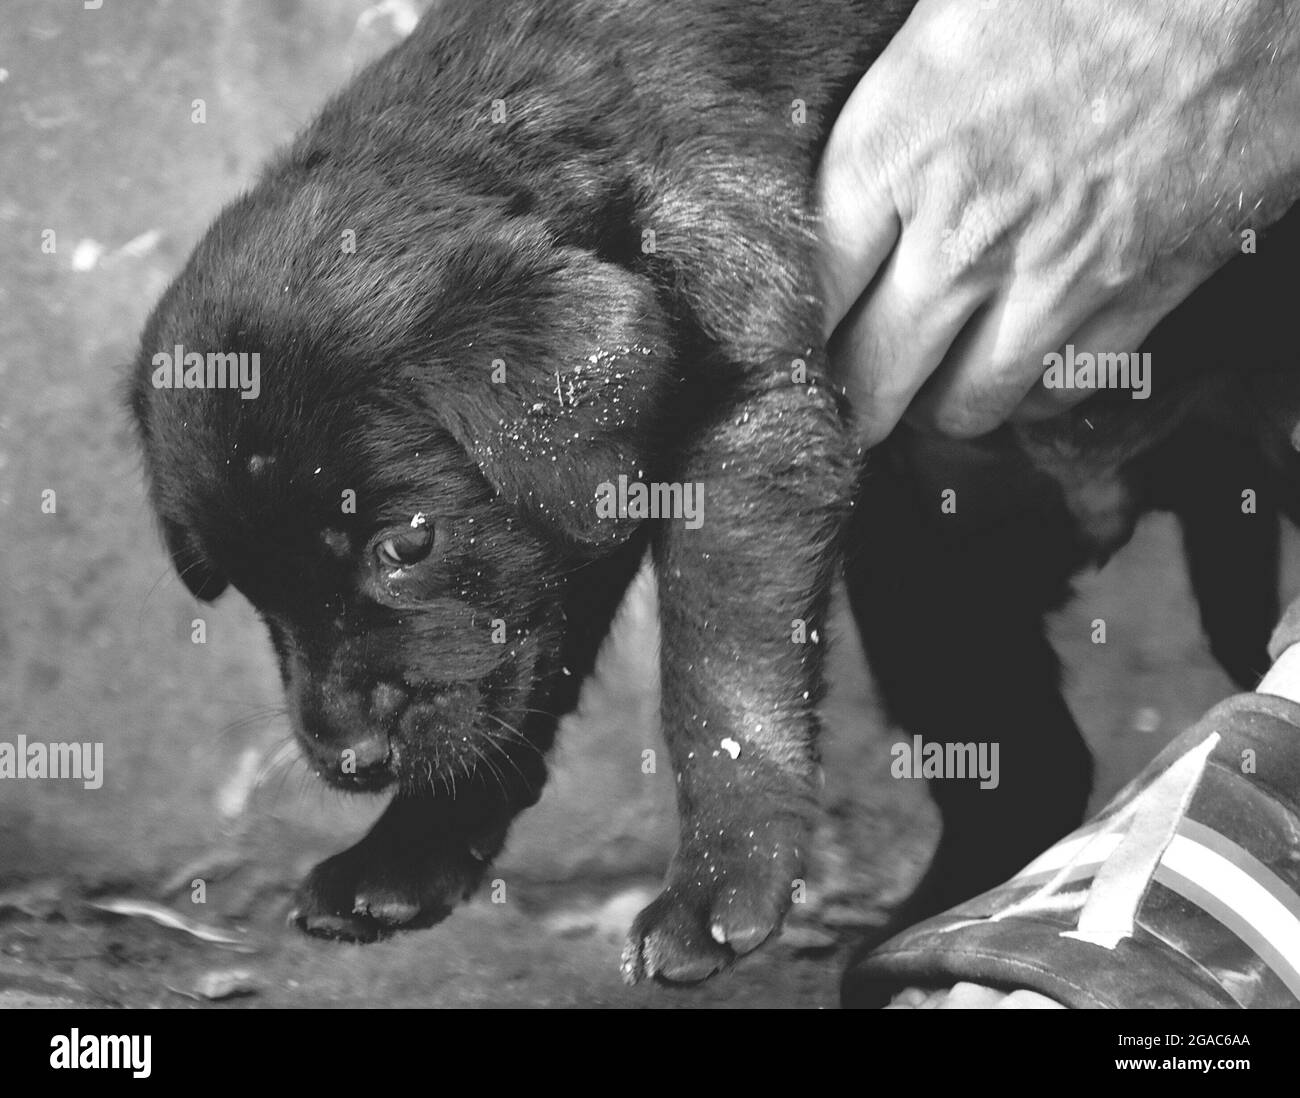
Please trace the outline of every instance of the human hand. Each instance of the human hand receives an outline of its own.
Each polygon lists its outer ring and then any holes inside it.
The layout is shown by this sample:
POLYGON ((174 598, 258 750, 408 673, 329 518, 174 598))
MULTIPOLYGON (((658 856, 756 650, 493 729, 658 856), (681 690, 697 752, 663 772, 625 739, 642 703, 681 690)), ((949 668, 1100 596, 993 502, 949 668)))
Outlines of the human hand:
POLYGON ((968 437, 988 432, 1010 417, 1041 418, 1089 396, 1089 390, 1040 387, 1045 355, 1071 344, 1084 351, 1135 351, 1156 323, 1243 246, 1243 231, 1268 225, 1300 195, 1300 5, 1246 0, 920 0, 906 24, 859 83, 831 132, 817 181, 823 221, 822 277, 833 364, 855 407, 867 446, 882 440, 903 415, 949 435, 968 437))

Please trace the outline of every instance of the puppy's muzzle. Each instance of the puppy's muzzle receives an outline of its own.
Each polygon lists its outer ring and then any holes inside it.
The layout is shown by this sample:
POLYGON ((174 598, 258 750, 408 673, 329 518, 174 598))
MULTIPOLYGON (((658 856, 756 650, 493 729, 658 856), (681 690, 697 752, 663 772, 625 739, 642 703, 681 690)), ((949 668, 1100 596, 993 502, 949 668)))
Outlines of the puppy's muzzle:
POLYGON ((397 764, 394 747, 397 724, 408 703, 407 693, 400 685, 382 681, 368 689, 345 688, 329 683, 320 689, 303 691, 310 696, 299 705, 299 738, 309 759, 321 777, 340 787, 360 791, 376 791, 395 781, 397 764))

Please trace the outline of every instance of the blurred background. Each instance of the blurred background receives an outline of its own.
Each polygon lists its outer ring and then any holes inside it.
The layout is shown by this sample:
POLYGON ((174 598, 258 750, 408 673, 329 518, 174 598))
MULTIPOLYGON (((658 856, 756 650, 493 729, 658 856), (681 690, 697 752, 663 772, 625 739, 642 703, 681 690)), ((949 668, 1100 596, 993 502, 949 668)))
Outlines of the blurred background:
MULTIPOLYGON (((382 804, 324 790, 293 755, 269 645, 247 605, 234 595, 209 608, 192 601, 169 567, 153 527, 119 390, 144 317, 216 211, 254 179, 259 165, 353 70, 406 34, 425 3, 403 0, 89 0, 5 0, 0 61, 0 740, 102 741, 105 777, 97 791, 69 781, 0 781, 0 1005, 384 1005, 831 1006, 848 942, 886 917, 924 865, 937 825, 922 783, 890 778, 888 745, 905 735, 882 717, 848 617, 836 613, 825 748, 826 790, 808 891, 781 940, 699 990, 624 989, 617 973, 622 937, 639 907, 652 898, 675 840, 671 774, 642 774, 641 751, 658 746, 653 589, 642 577, 576 716, 566 720, 543 801, 520 818, 496 875, 507 883, 505 904, 478 897, 440 926, 362 948, 304 939, 283 923, 294 884, 314 862, 358 839, 382 804), (206 644, 191 643, 194 619, 206 621, 206 644), (206 101, 206 123, 191 122, 193 100, 206 101), (194 903, 193 881, 205 881, 206 903, 194 903), (41 509, 45 491, 55 492, 54 514, 41 509)), ((1099 803, 1231 686, 1206 652, 1190 599, 1175 526, 1157 515, 1101 574, 1081 577, 1077 602, 1051 625, 1068 671, 1068 697, 1099 758, 1099 803), (1106 618, 1108 644, 1090 644, 1089 622, 1106 618)), ((1286 596, 1297 591, 1296 542, 1288 535, 1286 596)), ((970 729, 970 739, 996 739, 997 729, 970 729)))

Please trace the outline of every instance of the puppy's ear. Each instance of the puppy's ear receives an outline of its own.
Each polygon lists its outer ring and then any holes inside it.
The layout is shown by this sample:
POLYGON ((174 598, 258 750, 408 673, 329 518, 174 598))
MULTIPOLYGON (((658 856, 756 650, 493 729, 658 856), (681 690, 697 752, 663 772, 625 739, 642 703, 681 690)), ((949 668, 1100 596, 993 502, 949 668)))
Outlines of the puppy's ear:
POLYGON ((648 279, 581 249, 558 247, 536 232, 516 225, 504 227, 452 259, 437 312, 423 330, 437 333, 432 361, 412 371, 431 409, 469 453, 500 494, 578 553, 596 555, 627 539, 637 522, 600 515, 597 502, 622 475, 632 480, 650 480, 670 426, 667 412, 679 389, 669 322, 648 279))
POLYGON ((227 580, 210 563, 187 529, 174 521, 164 518, 162 522, 164 540, 176 571, 187 588, 195 598, 205 602, 211 602, 221 595, 228 585, 227 580))

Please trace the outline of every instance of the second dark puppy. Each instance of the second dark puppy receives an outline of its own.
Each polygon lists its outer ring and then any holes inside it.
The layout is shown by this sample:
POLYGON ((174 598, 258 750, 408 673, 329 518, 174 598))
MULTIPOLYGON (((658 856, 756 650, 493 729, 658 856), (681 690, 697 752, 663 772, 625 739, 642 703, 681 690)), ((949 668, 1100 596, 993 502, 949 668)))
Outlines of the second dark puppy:
MULTIPOLYGON (((657 0, 613 5, 595 0, 452 0, 425 19, 407 41, 363 73, 215 223, 147 323, 133 393, 156 508, 180 575, 205 600, 233 584, 267 621, 302 746, 323 778, 352 790, 396 789, 389 809, 361 843, 318 866, 300 889, 296 920, 311 933, 363 940, 440 918, 479 882, 515 815, 538 796, 557 717, 569 708, 645 549, 653 553, 662 613, 663 723, 678 787, 682 837, 662 894, 636 919, 624 960, 628 978, 700 979, 762 943, 780 923, 802 863, 816 785, 816 724, 826 603, 862 463, 820 341, 811 183, 818 151, 839 106, 911 5, 865 0, 657 0), (609 486, 640 486, 661 502, 703 493, 702 522, 607 510, 609 486), (223 355, 257 366, 257 392, 220 386, 223 355)), ((927 906, 993 883, 1078 820, 1088 789, 1088 756, 1057 693, 1040 614, 1086 554, 1059 488, 1006 442, 1023 482, 1017 521, 1047 534, 1042 544, 986 537, 986 561, 1000 569, 1042 549, 1050 579, 1013 590, 1005 640, 1031 702, 999 725, 1014 771, 987 803, 955 793, 927 906)), ((851 577, 855 613, 895 705, 937 737, 972 738, 956 710, 933 705, 911 668, 935 638, 974 639, 981 657, 962 665, 963 646, 940 644, 951 671, 978 685, 1005 627, 986 577, 969 577, 990 598, 972 602, 955 569, 923 618, 908 620, 907 583, 924 592, 927 535, 906 522, 944 461, 901 438, 863 482, 849 553, 872 558, 851 577), (970 633, 970 612, 993 611, 991 638, 970 633)))

